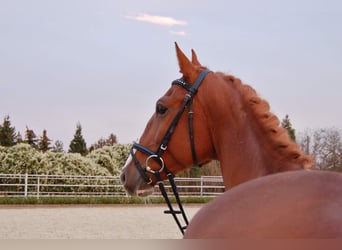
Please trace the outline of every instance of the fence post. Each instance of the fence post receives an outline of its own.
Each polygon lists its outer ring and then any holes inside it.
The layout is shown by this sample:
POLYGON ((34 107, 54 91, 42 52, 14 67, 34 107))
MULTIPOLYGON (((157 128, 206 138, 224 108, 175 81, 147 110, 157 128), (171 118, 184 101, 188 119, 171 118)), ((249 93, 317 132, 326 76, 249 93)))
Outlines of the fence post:
POLYGON ((29 174, 25 173, 25 181, 24 192, 24 196, 27 197, 28 189, 28 175, 29 174))
POLYGON ((200 195, 202 198, 203 194, 203 176, 201 176, 200 181, 201 179, 200 184, 200 195))
POLYGON ((40 176, 38 176, 37 179, 37 199, 39 199, 40 185, 40 176))

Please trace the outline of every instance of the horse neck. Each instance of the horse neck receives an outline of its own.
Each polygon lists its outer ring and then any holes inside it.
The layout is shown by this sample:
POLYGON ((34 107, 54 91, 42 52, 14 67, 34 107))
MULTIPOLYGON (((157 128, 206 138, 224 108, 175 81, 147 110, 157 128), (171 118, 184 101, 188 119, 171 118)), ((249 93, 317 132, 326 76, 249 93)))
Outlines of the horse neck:
MULTIPOLYGON (((221 168, 226 188, 237 185, 251 179, 273 173, 290 170, 304 169, 306 165, 311 163, 309 157, 303 155, 296 144, 290 140, 287 131, 279 127, 279 119, 277 127, 271 129, 277 129, 276 133, 281 134, 278 144, 273 139, 266 135, 265 130, 266 125, 262 125, 256 118, 252 111, 245 102, 246 96, 234 84, 227 82, 227 79, 217 78, 215 84, 223 86, 206 90, 205 93, 210 93, 206 91, 214 91, 215 100, 214 104, 209 105, 205 105, 209 123, 210 123, 213 144, 216 155, 221 164, 221 168)), ((231 82, 239 79, 230 77, 231 82)), ((271 120, 276 118, 273 114, 271 120)), ((214 103, 211 99, 209 103, 214 103)))

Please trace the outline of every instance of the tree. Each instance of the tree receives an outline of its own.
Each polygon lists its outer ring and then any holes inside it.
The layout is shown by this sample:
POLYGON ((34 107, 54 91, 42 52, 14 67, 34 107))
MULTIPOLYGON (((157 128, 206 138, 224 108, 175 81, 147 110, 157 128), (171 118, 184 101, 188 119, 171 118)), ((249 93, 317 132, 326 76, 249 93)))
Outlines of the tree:
POLYGON ((282 119, 281 126, 284 128, 288 130, 289 137, 294 141, 296 141, 295 131, 296 130, 292 128, 292 125, 289 118, 289 114, 288 116, 287 114, 283 120, 282 119))
POLYGON ((10 118, 8 114, 7 116, 4 117, 3 123, 4 124, 0 125, 0 144, 1 146, 5 146, 7 147, 12 146, 16 144, 16 135, 15 128, 11 126, 10 118))
POLYGON ((76 133, 75 131, 74 137, 70 143, 69 148, 69 152, 72 153, 79 153, 84 156, 85 155, 87 154, 87 148, 86 143, 83 137, 82 132, 82 128, 80 123, 78 123, 76 129, 76 133))
POLYGON ((308 130, 299 136, 299 144, 304 151, 309 151, 314 158, 315 162, 315 168, 319 169, 326 170, 342 171, 342 134, 340 130, 333 128, 323 128, 319 129, 313 130, 308 130))
POLYGON ((63 142, 59 140, 56 140, 51 150, 52 152, 59 153, 64 152, 63 147, 63 142))
POLYGON ((32 147, 37 148, 37 137, 33 130, 29 129, 26 125, 25 138, 25 142, 32 146, 32 147))
POLYGON ((111 146, 115 144, 117 144, 117 136, 115 134, 111 133, 108 138, 107 141, 107 143, 111 146))
POLYGON ((117 138, 115 134, 111 133, 107 139, 100 138, 98 141, 90 146, 89 151, 92 151, 101 148, 105 146, 112 146, 116 144, 117 144, 117 138))
POLYGON ((25 142, 24 141, 20 132, 18 132, 16 136, 16 142, 17 144, 21 143, 25 142))
POLYGON ((313 153, 315 157, 316 165, 319 169, 327 169, 336 170, 341 169, 342 165, 342 157, 341 159, 342 151, 342 146, 341 135, 339 131, 335 129, 329 128, 331 129, 320 129, 315 131, 313 135, 313 153))
POLYGON ((45 130, 43 130, 43 134, 42 135, 38 141, 38 149, 44 152, 45 152, 51 149, 50 145, 52 140, 47 137, 47 131, 45 130))

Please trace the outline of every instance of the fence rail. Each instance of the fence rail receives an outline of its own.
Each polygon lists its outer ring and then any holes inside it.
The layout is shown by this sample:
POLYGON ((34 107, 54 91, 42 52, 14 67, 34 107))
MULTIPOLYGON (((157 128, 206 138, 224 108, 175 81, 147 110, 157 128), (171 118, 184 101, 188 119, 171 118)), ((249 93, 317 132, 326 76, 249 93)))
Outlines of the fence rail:
MULTIPOLYGON (((94 197, 99 196, 104 197, 123 196, 127 195, 122 185, 118 176, 76 176, 54 175, 41 175, 19 174, 0 174, 0 197, 35 197, 38 199, 41 197, 94 197)), ((203 176, 199 178, 174 178, 181 196, 216 196, 224 192, 223 180, 221 176, 203 176)), ((160 196, 159 188, 155 187, 152 194, 154 196, 160 196)), ((165 184, 167 192, 171 194, 171 188, 168 182, 166 180, 165 184)))

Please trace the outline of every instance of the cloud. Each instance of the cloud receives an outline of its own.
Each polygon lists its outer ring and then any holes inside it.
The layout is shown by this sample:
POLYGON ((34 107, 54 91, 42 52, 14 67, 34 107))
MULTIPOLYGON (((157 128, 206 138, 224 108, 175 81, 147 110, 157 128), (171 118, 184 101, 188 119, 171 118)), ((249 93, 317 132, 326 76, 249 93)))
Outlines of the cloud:
POLYGON ((186 36, 186 32, 184 31, 175 31, 171 30, 168 32, 172 35, 179 36, 186 36))
POLYGON ((163 16, 154 15, 144 14, 138 14, 136 15, 127 15, 126 18, 138 21, 151 23, 163 26, 184 26, 188 24, 186 21, 180 20, 175 19, 175 18, 163 16))

